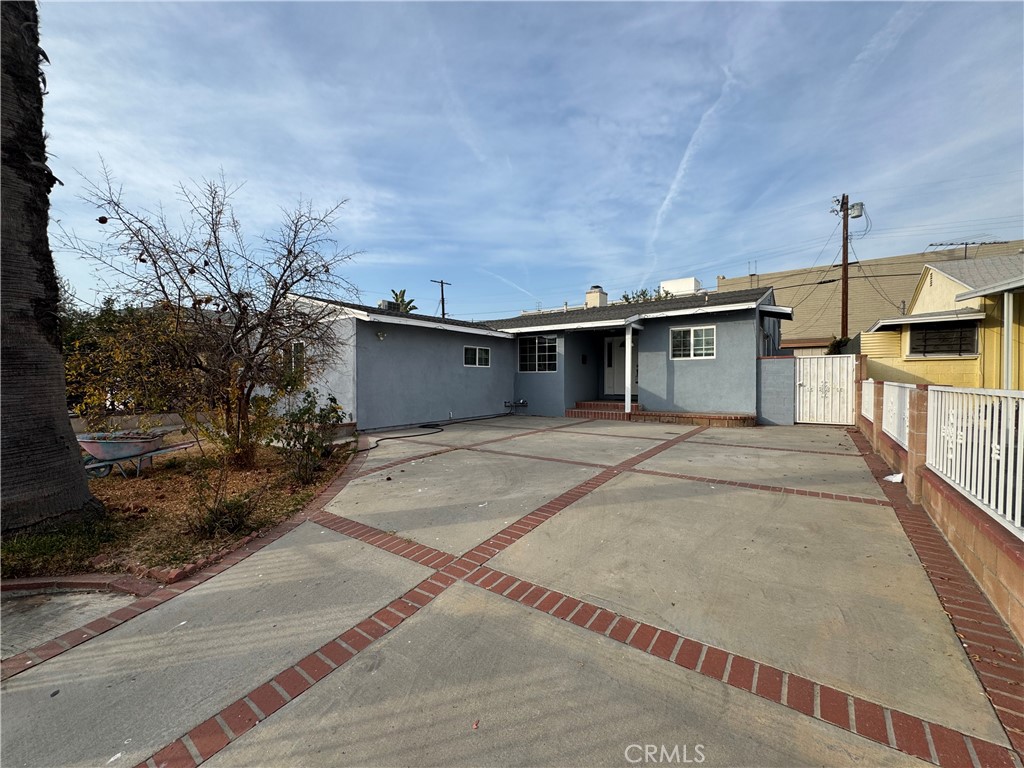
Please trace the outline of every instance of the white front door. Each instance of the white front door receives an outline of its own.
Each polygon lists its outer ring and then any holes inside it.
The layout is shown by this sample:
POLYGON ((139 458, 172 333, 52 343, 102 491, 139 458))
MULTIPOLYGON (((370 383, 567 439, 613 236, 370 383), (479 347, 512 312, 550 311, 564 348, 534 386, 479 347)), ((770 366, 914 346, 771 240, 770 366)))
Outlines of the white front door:
MULTIPOLYGON (((604 370, 604 394, 625 396, 625 383, 626 361, 625 336, 607 337, 605 341, 604 370)), ((633 392, 637 392, 638 376, 638 357, 636 353, 636 344, 634 335, 633 350, 633 392)))

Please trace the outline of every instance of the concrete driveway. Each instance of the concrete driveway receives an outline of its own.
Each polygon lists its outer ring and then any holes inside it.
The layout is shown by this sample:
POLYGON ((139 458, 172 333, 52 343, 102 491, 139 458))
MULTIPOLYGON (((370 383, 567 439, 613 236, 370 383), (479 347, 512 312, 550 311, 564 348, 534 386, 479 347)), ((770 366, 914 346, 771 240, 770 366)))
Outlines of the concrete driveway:
MULTIPOLYGON (((3 683, 2 758, 5 765, 383 765, 610 766, 661 763, 721 765, 1021 765, 995 709, 922 564, 910 534, 849 434, 842 428, 708 429, 671 425, 510 417, 394 434, 357 460, 347 478, 307 516, 206 572, 138 601, 39 653, 3 683)), ((1019 659, 1019 646, 999 638, 1008 657, 1019 659)))

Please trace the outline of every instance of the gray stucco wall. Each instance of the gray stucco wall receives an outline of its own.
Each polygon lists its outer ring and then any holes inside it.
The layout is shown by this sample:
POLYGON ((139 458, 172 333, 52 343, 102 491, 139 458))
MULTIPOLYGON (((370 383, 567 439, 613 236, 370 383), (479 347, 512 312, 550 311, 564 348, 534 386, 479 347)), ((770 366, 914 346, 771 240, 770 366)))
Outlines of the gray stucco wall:
POLYGON ((356 334, 356 418, 362 430, 505 413, 504 402, 514 399, 513 385, 517 363, 515 340, 403 325, 359 322, 356 334), (464 366, 464 346, 488 347, 490 351, 490 368, 464 366), (378 330, 387 333, 383 341, 377 337, 378 330))
POLYGON ((772 425, 793 425, 795 416, 795 358, 791 357, 765 358, 757 360, 758 377, 757 414, 758 423, 772 425))
POLYGON ((357 410, 355 365, 356 357, 356 320, 349 317, 333 320, 337 347, 332 357, 326 364, 324 369, 313 376, 310 384, 316 388, 324 395, 333 394, 341 407, 350 414, 355 414, 357 410))
MULTIPOLYGON (((593 333, 583 332, 570 332, 565 335, 564 356, 565 365, 563 409, 574 408, 577 401, 597 400, 599 396, 599 377, 603 377, 603 354, 602 339, 593 333)), ((557 415, 565 415, 563 411, 557 415)))
POLYGON ((557 370, 552 372, 518 372, 518 344, 513 342, 516 358, 513 368, 515 372, 515 399, 526 399, 528 407, 516 410, 518 414, 557 417, 564 416, 566 358, 565 353, 565 334, 557 334, 557 370))
POLYGON ((703 412, 755 413, 757 405, 757 330, 754 326, 754 310, 745 312, 646 320, 638 342, 639 366, 639 402, 648 410, 703 412), (669 360, 669 329, 705 326, 716 326, 716 358, 710 359, 669 360))

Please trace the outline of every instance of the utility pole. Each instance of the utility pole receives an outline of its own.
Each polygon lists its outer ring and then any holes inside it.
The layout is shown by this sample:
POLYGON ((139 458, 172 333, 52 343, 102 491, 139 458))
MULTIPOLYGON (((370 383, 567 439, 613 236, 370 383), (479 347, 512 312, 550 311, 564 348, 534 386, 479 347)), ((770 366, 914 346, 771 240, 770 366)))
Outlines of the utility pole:
POLYGON ((443 280, 432 280, 430 281, 440 285, 441 289, 441 315, 443 319, 446 318, 444 290, 444 285, 452 285, 443 280))
POLYGON ((848 195, 844 193, 841 198, 840 207, 840 214, 843 218, 842 264, 841 281, 841 330, 840 339, 848 339, 848 317, 849 283, 848 236, 849 208, 848 195))

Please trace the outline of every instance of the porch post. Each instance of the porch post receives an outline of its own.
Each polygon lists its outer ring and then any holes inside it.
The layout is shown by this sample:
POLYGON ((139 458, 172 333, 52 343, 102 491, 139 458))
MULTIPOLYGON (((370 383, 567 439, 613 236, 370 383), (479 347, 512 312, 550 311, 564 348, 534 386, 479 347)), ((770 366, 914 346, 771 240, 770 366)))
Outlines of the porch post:
MULTIPOLYGON (((1003 376, 1002 389, 1012 389, 1013 375, 1016 366, 1013 357, 1013 325, 1012 318, 1014 310, 1014 296, 1009 290, 1003 293, 1003 349, 1002 360, 1003 376)), ((1019 385, 1024 387, 1024 382, 1019 385)))
POLYGON ((630 415, 632 408, 632 379, 633 365, 632 358, 633 354, 632 345, 632 337, 633 331, 632 322, 626 326, 625 349, 625 413, 630 415))

